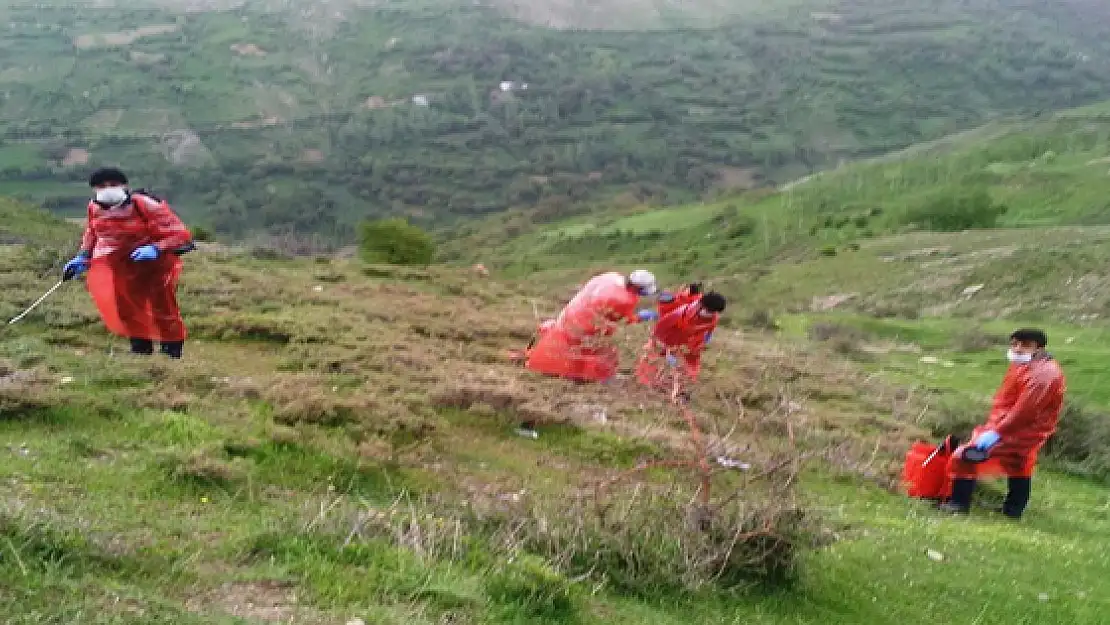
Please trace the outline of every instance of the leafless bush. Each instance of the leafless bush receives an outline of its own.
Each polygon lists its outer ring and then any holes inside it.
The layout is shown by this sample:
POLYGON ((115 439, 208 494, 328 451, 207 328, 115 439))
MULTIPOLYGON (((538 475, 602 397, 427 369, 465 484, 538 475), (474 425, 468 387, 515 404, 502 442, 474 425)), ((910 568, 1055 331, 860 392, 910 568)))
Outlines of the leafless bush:
POLYGON ((805 516, 790 496, 779 499, 768 494, 736 493, 708 505, 697 501, 686 488, 658 489, 644 485, 606 498, 586 496, 556 505, 539 504, 515 515, 506 515, 501 538, 546 557, 570 575, 587 576, 625 592, 641 594, 698 590, 708 585, 733 589, 757 583, 782 583, 790 580, 795 570, 797 556, 806 541, 805 516))

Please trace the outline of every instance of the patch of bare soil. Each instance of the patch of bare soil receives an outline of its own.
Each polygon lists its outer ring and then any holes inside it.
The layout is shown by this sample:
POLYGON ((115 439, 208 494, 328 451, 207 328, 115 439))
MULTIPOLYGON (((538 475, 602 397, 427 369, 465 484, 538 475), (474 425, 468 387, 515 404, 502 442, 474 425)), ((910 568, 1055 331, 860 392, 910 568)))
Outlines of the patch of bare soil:
POLYGON ((247 56, 264 57, 268 54, 262 49, 256 45, 251 43, 237 43, 230 46, 230 50, 241 56, 247 56))
POLYGON ((60 163, 66 167, 84 165, 88 163, 90 154, 87 150, 80 148, 70 148, 60 163))
POLYGON ((176 32, 179 28, 177 24, 152 24, 129 31, 101 34, 88 34, 75 37, 72 44, 79 49, 90 49, 100 47, 122 46, 129 45, 142 38, 176 32))
POLYGON ((305 149, 301 155, 301 160, 306 163, 321 163, 326 159, 323 151, 316 149, 305 149))
POLYGON ((298 605, 299 598, 295 587, 290 583, 274 580, 266 580, 254 582, 229 582, 189 599, 186 603, 186 608, 190 611, 199 614, 210 614, 214 611, 219 611, 235 617, 262 621, 295 624, 312 624, 326 622, 320 612, 310 607, 298 605))
POLYGON ((746 168, 722 166, 717 169, 718 178, 715 184, 716 187, 726 189, 738 189, 745 190, 754 188, 759 185, 759 173, 757 169, 753 168, 746 168))

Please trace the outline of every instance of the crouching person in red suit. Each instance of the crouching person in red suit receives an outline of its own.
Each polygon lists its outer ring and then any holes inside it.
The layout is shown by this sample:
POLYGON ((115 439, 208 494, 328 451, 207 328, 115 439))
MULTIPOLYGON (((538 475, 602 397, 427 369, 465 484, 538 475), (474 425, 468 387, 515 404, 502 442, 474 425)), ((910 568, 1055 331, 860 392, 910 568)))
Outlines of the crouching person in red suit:
POLYGON ((690 399, 689 386, 696 382, 699 376, 702 354, 718 324, 720 315, 725 310, 726 300, 721 294, 709 292, 671 310, 658 321, 649 340, 645 345, 636 369, 637 378, 640 383, 660 390, 676 392, 677 398, 690 399), (677 374, 677 379, 672 375, 667 375, 668 371, 677 374), (673 388, 676 380, 679 388, 673 388))

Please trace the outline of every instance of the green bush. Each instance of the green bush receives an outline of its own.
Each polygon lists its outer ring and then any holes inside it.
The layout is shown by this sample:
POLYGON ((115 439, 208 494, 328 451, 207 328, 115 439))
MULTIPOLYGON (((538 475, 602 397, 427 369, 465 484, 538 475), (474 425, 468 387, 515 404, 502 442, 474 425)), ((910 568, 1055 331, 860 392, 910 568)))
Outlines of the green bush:
POLYGON ((491 570, 486 578, 485 589, 492 600, 504 606, 519 610, 529 617, 540 618, 548 621, 565 620, 576 612, 571 583, 563 574, 556 570, 543 558, 528 553, 518 553, 505 563, 491 570))
POLYGON ((1110 415, 1090 409, 1073 401, 1066 401, 1056 432, 1046 445, 1044 449, 1045 456, 1054 460, 1070 473, 1103 480, 1110 478, 1110 415))
POLYGON ((748 215, 737 215, 731 219, 727 226, 726 237, 730 239, 737 239, 747 237, 755 232, 757 225, 755 219, 748 215))
POLYGON ((360 234, 360 254, 363 260, 370 263, 395 265, 426 266, 432 262, 435 256, 435 242, 428 233, 400 218, 392 218, 362 223, 360 234))
POLYGON ((209 242, 213 240, 213 235, 211 231, 202 226, 192 226, 191 231, 192 239, 197 242, 209 242))
POLYGON ((1006 213, 1008 209, 1005 205, 995 203, 985 189, 976 190, 950 193, 936 197, 908 212, 905 220, 907 224, 914 225, 928 230, 942 232, 955 232, 973 229, 984 229, 994 227, 997 223, 999 217, 1006 213))

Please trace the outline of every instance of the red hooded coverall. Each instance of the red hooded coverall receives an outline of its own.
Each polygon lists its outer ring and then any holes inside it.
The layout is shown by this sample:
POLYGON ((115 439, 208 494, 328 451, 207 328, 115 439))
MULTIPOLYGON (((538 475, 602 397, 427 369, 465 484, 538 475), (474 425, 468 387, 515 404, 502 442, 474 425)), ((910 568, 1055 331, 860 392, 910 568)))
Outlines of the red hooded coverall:
POLYGON ((653 331, 652 337, 646 345, 637 365, 636 376, 641 383, 651 386, 666 386, 669 380, 661 380, 661 367, 669 353, 680 359, 680 371, 683 378, 690 382, 696 381, 700 370, 700 360, 708 335, 715 330, 719 319, 718 313, 706 318, 699 315, 700 304, 696 299, 672 310, 658 321, 653 331))
POLYGON ((636 306, 640 296, 627 286, 625 276, 615 271, 593 277, 567 305, 553 323, 542 330, 536 343, 530 351, 525 365, 528 369, 545 374, 579 381, 598 382, 607 380, 615 374, 619 363, 619 351, 610 339, 620 322, 639 323, 636 306))
POLYGON ((676 309, 689 303, 695 302, 700 299, 701 294, 691 294, 689 284, 680 290, 677 294, 665 291, 659 295, 657 302, 657 309, 660 319, 676 309))
POLYGON ((133 193, 126 204, 106 209, 91 201, 87 208, 87 222, 80 249, 91 256, 87 280, 87 287, 108 330, 123 337, 164 342, 177 342, 185 340, 187 334, 176 299, 176 290, 182 267, 182 260, 172 252, 192 241, 188 229, 166 203, 139 193, 133 193), (136 262, 129 257, 134 250, 148 244, 158 248, 160 255, 156 260, 136 262))
POLYGON ((992 408, 986 424, 976 428, 969 443, 956 449, 949 462, 949 475, 954 479, 968 479, 982 476, 1002 474, 1012 478, 1026 478, 1032 476, 1039 451, 1056 429, 1066 389, 1066 380, 1056 360, 1042 356, 1025 365, 1015 364, 1010 366, 994 398, 992 408), (982 433, 991 429, 1000 435, 999 442, 990 449, 988 460, 978 464, 962 461, 962 453, 982 433))

